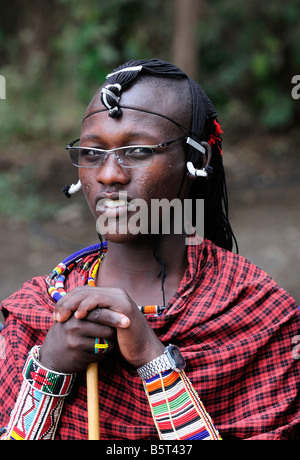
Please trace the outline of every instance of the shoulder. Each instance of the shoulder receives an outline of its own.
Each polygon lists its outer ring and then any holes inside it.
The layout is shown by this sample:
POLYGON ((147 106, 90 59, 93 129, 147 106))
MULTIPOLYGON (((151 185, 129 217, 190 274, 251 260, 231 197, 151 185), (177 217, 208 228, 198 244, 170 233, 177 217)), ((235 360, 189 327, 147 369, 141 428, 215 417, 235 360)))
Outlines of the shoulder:
POLYGON ((48 330, 51 324, 51 318, 53 310, 53 303, 50 298, 47 291, 46 277, 42 276, 38 276, 26 281, 21 288, 2 302, 1 309, 5 318, 9 317, 13 317, 22 323, 35 328, 40 328, 43 330, 48 330))
MULTIPOLYGON (((99 254, 102 245, 98 243, 79 250, 66 258, 55 267, 50 275, 46 276, 37 276, 26 282, 19 290, 3 301, 0 307, 3 313, 4 317, 13 316, 27 326, 43 331, 43 333, 47 332, 52 323, 52 316, 55 306, 55 302, 48 293, 49 285, 46 280, 55 279, 60 274, 64 273, 64 289, 68 292, 78 286, 82 286, 86 283, 90 264, 99 254)), ((103 244, 102 251, 106 251, 106 245, 103 244)))
POLYGON ((46 284, 46 276, 37 276, 25 282, 24 283, 21 288, 12 294, 5 300, 1 303, 1 308, 10 311, 13 305, 17 306, 22 304, 27 301, 36 301, 37 304, 44 303, 45 295, 47 291, 46 284))
POLYGON ((238 282, 245 283, 261 279, 272 283, 276 283, 266 272, 244 257, 240 255, 219 247, 210 241, 204 239, 202 253, 200 259, 205 263, 206 269, 213 270, 216 276, 227 282, 230 281, 240 283, 238 282))
MULTIPOLYGON (((55 307, 55 303, 48 292, 49 286, 47 282, 50 279, 50 275, 46 276, 37 276, 25 282, 22 287, 11 295, 6 299, 2 301, 0 308, 5 318, 13 316, 24 324, 31 327, 47 331, 52 323, 52 315, 55 307)), ((85 284, 85 276, 82 276, 82 269, 81 264, 73 265, 66 275, 66 291, 73 290, 76 286, 85 284)), ((84 262, 83 258, 80 262, 84 262)))
POLYGON ((282 288, 277 283, 269 274, 242 256, 217 246, 209 240, 203 240, 202 247, 198 259, 198 273, 201 273, 199 286, 206 286, 206 290, 214 292, 214 297, 218 299, 230 298, 239 302, 246 298, 252 299, 258 302, 269 300, 277 303, 281 301, 285 304, 297 308, 295 300, 282 288))

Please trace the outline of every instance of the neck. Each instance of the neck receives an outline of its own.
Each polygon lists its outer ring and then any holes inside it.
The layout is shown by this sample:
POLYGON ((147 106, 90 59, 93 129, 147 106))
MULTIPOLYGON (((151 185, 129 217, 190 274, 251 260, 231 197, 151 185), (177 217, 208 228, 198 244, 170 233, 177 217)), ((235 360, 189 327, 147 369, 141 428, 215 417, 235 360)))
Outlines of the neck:
POLYGON ((144 304, 155 303, 162 304, 161 279, 157 278, 161 270, 161 265, 154 256, 154 249, 156 249, 156 253, 160 260, 166 264, 166 279, 165 286, 166 304, 174 294, 182 278, 187 265, 185 239, 185 235, 169 235, 168 238, 152 238, 144 242, 141 238, 137 241, 124 243, 119 243, 109 242, 106 256, 102 263, 98 274, 97 285, 109 287, 119 287, 125 290, 137 303, 144 304))

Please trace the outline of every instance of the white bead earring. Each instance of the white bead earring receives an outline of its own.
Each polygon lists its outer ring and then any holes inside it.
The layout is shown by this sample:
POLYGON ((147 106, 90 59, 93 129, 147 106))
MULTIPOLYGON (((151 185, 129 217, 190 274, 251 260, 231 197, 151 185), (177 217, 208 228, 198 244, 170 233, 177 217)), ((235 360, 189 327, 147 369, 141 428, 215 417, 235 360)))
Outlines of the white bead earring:
POLYGON ((204 169, 206 168, 200 169, 196 169, 191 162, 187 162, 186 166, 187 166, 188 171, 192 176, 199 177, 207 177, 208 175, 206 170, 204 169))
MULTIPOLYGON (((189 173, 193 176, 196 177, 206 177, 209 175, 208 174, 205 168, 201 169, 196 169, 190 160, 186 165, 189 173)), ((186 141, 186 143, 190 145, 202 154, 205 155, 206 153, 206 149, 199 143, 188 137, 186 141)))
POLYGON ((75 194, 77 192, 81 189, 81 184, 80 180, 75 184, 70 185, 72 186, 67 185, 63 188, 63 192, 66 196, 67 198, 71 198, 71 195, 75 194))

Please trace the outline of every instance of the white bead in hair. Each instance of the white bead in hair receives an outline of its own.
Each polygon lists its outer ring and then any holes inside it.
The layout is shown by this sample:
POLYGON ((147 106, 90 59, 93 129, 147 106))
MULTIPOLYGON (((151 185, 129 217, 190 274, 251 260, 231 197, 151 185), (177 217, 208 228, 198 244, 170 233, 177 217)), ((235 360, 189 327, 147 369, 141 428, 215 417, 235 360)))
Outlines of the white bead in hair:
POLYGON ((136 66, 124 68, 115 72, 113 72, 107 75, 106 78, 107 79, 108 79, 112 76, 120 73, 123 72, 137 71, 140 72, 142 70, 143 66, 141 65, 137 66, 136 66))
POLYGON ((114 100, 117 105, 120 100, 120 96, 118 96, 110 90, 112 89, 110 88, 117 88, 117 89, 120 94, 121 88, 122 90, 121 85, 117 84, 111 85, 106 85, 101 91, 102 97, 102 101, 107 108, 109 109, 113 109, 114 107, 109 102, 107 96, 108 96, 114 100))

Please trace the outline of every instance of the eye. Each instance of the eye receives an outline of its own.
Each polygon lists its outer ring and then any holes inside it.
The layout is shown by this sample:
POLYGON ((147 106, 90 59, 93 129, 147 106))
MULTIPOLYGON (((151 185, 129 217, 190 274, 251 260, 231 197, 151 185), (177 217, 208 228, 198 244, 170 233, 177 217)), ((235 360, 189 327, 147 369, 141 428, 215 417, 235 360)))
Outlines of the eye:
POLYGON ((86 148, 85 150, 84 148, 79 150, 79 154, 80 158, 84 159, 84 161, 88 161, 91 162, 96 161, 103 157, 103 152, 102 152, 98 150, 90 149, 86 148))
POLYGON ((134 161, 141 161, 153 156, 153 152, 152 148, 148 147, 133 147, 135 148, 128 149, 126 152, 126 156, 133 160, 134 161))
POLYGON ((102 153, 96 150, 85 148, 85 149, 83 148, 79 150, 80 154, 80 156, 90 156, 90 157, 102 155, 100 154, 102 153))

